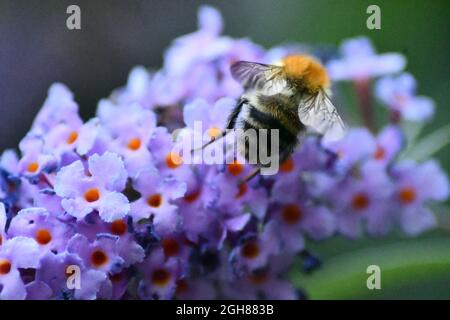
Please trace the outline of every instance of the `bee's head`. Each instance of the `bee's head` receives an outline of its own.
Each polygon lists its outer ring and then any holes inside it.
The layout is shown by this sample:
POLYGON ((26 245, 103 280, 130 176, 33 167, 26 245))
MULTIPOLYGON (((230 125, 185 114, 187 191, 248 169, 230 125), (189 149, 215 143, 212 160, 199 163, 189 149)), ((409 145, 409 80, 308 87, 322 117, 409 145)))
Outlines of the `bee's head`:
POLYGON ((305 89, 312 92, 316 92, 320 89, 325 89, 329 86, 330 82, 327 72, 322 64, 312 57, 305 55, 289 55, 282 60, 283 68, 287 78, 294 83, 297 87, 305 89))

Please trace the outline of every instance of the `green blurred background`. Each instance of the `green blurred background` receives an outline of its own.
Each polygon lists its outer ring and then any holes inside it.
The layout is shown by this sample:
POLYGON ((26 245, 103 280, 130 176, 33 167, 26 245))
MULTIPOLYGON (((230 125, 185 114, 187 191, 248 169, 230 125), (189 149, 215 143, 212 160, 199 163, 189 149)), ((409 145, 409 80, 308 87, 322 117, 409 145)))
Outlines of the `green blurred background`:
MULTIPOLYGON (((182 0, 161 1, 115 0, 102 1, 30 0, 0 0, 0 112, 2 120, 0 128, 0 150, 15 146, 28 129, 34 116, 45 98, 48 87, 54 81, 64 82, 73 90, 81 108, 82 116, 86 119, 94 114, 97 100, 108 95, 113 88, 123 85, 132 66, 139 64, 156 69, 161 65, 163 51, 175 37, 196 30, 196 10, 201 3, 213 4, 222 11, 226 25, 225 33, 235 37, 248 37, 267 48, 285 42, 299 42, 338 45, 344 38, 365 35, 371 38, 379 52, 402 52, 408 59, 407 70, 418 79, 418 93, 432 97, 436 102, 436 115, 433 121, 424 128, 425 135, 449 123, 450 72, 450 0, 395 0, 377 1, 353 0, 250 0, 204 1, 182 0), (79 4, 82 12, 82 31, 70 31, 65 28, 66 9, 69 4, 79 4), (367 30, 366 25, 366 7, 376 3, 381 9, 381 30, 367 30)), ((448 205, 435 208, 441 222, 439 229, 410 240, 396 234, 384 239, 365 239, 361 241, 351 241, 339 238, 309 245, 324 262, 323 268, 309 276, 293 271, 293 277, 297 283, 305 288, 311 298, 356 299, 410 299, 427 298, 450 299, 450 213, 448 205), (382 272, 382 289, 370 291, 366 287, 366 267, 371 264, 379 265, 382 272)), ((449 148, 445 147, 436 154, 446 170, 450 172, 449 148)), ((447 130, 442 136, 443 141, 450 138, 447 130)))

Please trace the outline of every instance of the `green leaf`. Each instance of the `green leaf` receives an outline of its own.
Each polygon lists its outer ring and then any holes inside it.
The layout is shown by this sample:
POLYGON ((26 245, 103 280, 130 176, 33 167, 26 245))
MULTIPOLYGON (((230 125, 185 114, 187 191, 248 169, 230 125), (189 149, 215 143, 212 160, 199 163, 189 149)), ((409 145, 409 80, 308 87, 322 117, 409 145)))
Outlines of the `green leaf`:
POLYGON ((445 147, 446 145, 450 143, 450 124, 440 128, 423 138, 415 144, 408 150, 403 154, 402 158, 409 158, 418 161, 422 161, 430 157, 438 151, 445 147))
POLYGON ((407 140, 410 144, 414 144, 422 132, 425 126, 425 123, 409 122, 403 122, 402 124, 402 128, 405 134, 407 140))
MULTIPOLYGON (((433 280, 438 281, 450 281, 450 238, 435 238, 433 239, 414 239, 376 247, 371 247, 340 255, 325 261, 323 267, 312 275, 293 274, 293 280, 296 285, 305 289, 311 299, 371 299, 384 298, 391 295, 398 298, 402 296, 396 296, 395 292, 402 288, 423 282, 433 280), (369 276, 366 272, 368 265, 378 265, 381 270, 381 290, 368 290, 366 283, 369 276)), ((441 294, 440 298, 450 298, 450 283, 448 289, 441 294)))

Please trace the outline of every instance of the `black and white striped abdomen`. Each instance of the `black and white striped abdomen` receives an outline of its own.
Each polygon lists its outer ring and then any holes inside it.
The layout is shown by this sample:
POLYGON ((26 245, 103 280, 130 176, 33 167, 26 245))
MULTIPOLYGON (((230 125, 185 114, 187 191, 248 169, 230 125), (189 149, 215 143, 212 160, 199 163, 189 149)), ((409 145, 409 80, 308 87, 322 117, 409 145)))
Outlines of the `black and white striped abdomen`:
MULTIPOLYGON (((242 129, 238 131, 238 146, 241 146, 238 150, 240 154, 246 158, 250 162, 249 155, 262 153, 272 157, 272 151, 277 152, 281 162, 291 154, 298 141, 298 134, 304 128, 298 119, 296 109, 286 103, 286 99, 279 99, 275 96, 252 96, 244 95, 241 99, 238 113, 236 112, 234 122, 229 124, 235 129, 242 129), (242 132, 248 132, 248 130, 255 130, 257 138, 249 142, 248 135, 242 135, 242 132), (272 149, 272 136, 275 132, 274 129, 278 130, 278 140, 277 138, 278 148, 272 149), (267 137, 258 133, 260 129, 267 129, 267 137)), ((261 165, 259 157, 257 157, 257 164, 261 165)))

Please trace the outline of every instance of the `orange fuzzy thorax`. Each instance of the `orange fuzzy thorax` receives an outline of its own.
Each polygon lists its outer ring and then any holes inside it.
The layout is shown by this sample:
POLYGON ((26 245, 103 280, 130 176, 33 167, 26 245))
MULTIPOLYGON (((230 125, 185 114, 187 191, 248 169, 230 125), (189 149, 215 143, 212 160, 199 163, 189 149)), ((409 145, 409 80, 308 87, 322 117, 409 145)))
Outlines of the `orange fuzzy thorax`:
POLYGON ((284 71, 288 79, 292 81, 299 87, 301 87, 311 92, 316 92, 321 89, 329 88, 330 82, 326 69, 315 59, 306 55, 289 55, 282 60, 284 71))

